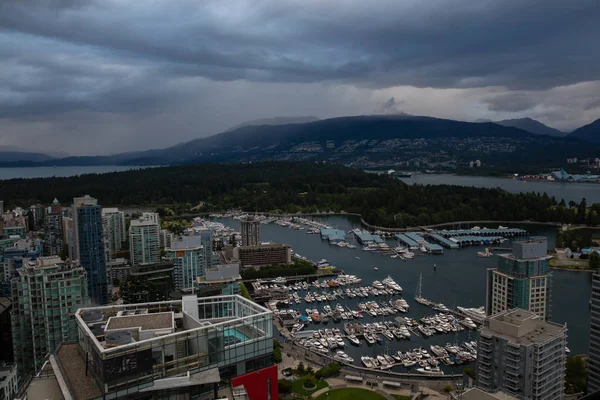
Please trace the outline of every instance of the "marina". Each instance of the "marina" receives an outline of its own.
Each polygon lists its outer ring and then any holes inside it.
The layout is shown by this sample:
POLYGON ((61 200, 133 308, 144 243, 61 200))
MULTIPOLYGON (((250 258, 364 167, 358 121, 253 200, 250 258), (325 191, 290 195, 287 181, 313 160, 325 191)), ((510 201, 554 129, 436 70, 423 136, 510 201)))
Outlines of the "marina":
MULTIPOLYGON (((377 335, 383 340, 370 343, 363 337, 355 335, 358 344, 351 342, 351 335, 345 335, 345 323, 366 325, 394 323, 398 328, 412 319, 422 326, 421 318, 428 318, 443 314, 450 314, 462 320, 468 317, 477 325, 482 319, 481 307, 485 302, 485 269, 497 266, 497 257, 476 257, 476 252, 484 252, 485 247, 474 244, 471 250, 458 248, 440 255, 425 254, 418 256, 420 250, 411 250, 399 245, 395 238, 381 236, 388 248, 415 253, 414 257, 402 262, 379 250, 362 251, 365 246, 359 246, 355 249, 340 248, 305 233, 306 229, 300 230, 272 223, 261 225, 261 239, 292 244, 295 252, 314 260, 328 259, 330 263, 343 270, 345 275, 353 275, 362 280, 358 284, 326 288, 310 286, 318 279, 321 285, 335 277, 313 277, 303 280, 310 288, 302 290, 298 285, 303 286, 302 281, 287 277, 286 286, 293 286, 280 293, 281 299, 287 299, 289 306, 277 305, 279 311, 299 313, 301 317, 297 322, 290 322, 288 333, 292 332, 296 323, 304 325, 300 330, 296 330, 293 337, 278 336, 280 340, 291 340, 310 339, 313 331, 337 328, 344 336, 345 348, 338 348, 354 360, 351 364, 358 368, 368 369, 361 360, 363 356, 375 358, 379 355, 405 353, 420 347, 431 352, 430 345, 445 347, 448 343, 459 345, 477 339, 476 331, 461 324, 464 329, 456 332, 438 332, 426 337, 416 328, 409 326, 410 338, 389 340, 381 334, 377 335), (402 295, 396 294, 372 295, 352 298, 345 293, 347 289, 369 287, 376 280, 381 281, 389 275, 403 288, 402 295), (359 303, 375 302, 383 309, 382 302, 388 303, 399 299, 406 300, 409 311, 375 317, 359 309, 359 303), (326 304, 334 310, 338 302, 344 309, 347 317, 348 310, 360 312, 362 317, 356 318, 335 320, 324 311, 326 304), (343 290, 342 295, 332 300, 305 302, 306 293, 331 294, 337 290, 343 290), (308 322, 307 308, 318 310, 320 319, 318 323, 308 322), (420 275, 422 280, 422 293, 425 305, 416 301, 415 294, 420 275), (294 296, 294 292, 298 292, 299 303, 289 301, 290 295, 294 296), (449 311, 434 310, 442 302, 449 311)), ((553 321, 569 323, 569 348, 574 352, 583 353, 587 352, 587 337, 589 326, 585 296, 572 296, 572 292, 590 291, 590 282, 587 274, 564 271, 555 271, 554 296, 562 302, 555 301, 553 308, 553 321)), ((333 216, 319 219, 324 224, 346 232, 346 241, 358 244, 348 233, 360 227, 358 218, 333 216)), ((531 226, 519 227, 532 235, 545 235, 553 247, 555 228, 531 226)), ((460 373, 468 361, 459 364, 447 365, 440 361, 439 367, 446 375, 460 373)), ((388 371, 403 373, 419 374, 417 365, 407 368, 396 362, 388 371)), ((219 218, 219 222, 236 228, 236 221, 231 218, 219 218)), ((510 241, 518 236, 508 239, 503 247, 510 248, 510 241)), ((326 355, 331 359, 336 353, 330 350, 326 355)), ((436 242, 430 235, 426 237, 431 241, 436 242)), ((317 353, 325 358, 325 353, 317 353)))

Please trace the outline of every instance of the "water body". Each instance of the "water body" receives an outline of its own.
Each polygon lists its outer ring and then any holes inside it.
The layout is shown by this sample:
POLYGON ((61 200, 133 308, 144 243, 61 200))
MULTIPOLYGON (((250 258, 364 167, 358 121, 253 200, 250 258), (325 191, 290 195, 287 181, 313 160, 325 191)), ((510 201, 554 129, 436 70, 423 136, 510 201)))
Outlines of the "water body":
POLYGON ((111 172, 118 172, 142 168, 137 166, 59 166, 55 167, 34 167, 12 168, 0 168, 0 180, 3 180, 19 178, 37 178, 60 177, 66 177, 87 174, 99 174, 111 172))
POLYGON ((532 192, 541 193, 547 193, 550 197, 555 196, 558 200, 563 199, 567 202, 572 201, 580 202, 582 198, 586 198, 588 204, 600 202, 600 184, 588 183, 568 183, 533 181, 523 181, 514 179, 490 177, 467 176, 448 174, 415 174, 410 178, 398 178, 409 184, 433 185, 446 184, 451 185, 468 186, 488 188, 500 188, 512 193, 532 192))
MULTIPOLYGON (((417 319, 438 313, 433 310, 414 301, 414 295, 421 273, 423 296, 433 301, 440 302, 451 308, 456 306, 477 307, 485 304, 486 269, 497 266, 497 258, 478 258, 475 253, 483 248, 476 246, 458 250, 445 250, 443 255, 416 256, 413 260, 403 261, 358 249, 339 248, 321 240, 319 235, 313 235, 274 224, 260 226, 261 240, 286 243, 290 244, 294 251, 315 261, 326 258, 331 264, 363 279, 361 285, 365 286, 391 275, 403 289, 403 297, 410 304, 410 311, 405 315, 417 319), (374 265, 378 267, 378 271, 373 270, 374 265), (437 270, 432 269, 435 262, 437 270)), ((568 344, 573 354, 588 353, 589 322, 588 304, 591 290, 591 278, 589 273, 554 270, 553 322, 568 324, 568 344)), ((444 345, 449 342, 476 340, 476 331, 464 331, 457 334, 439 334, 427 339, 412 336, 410 341, 390 341, 384 338, 381 343, 370 346, 363 340, 359 348, 347 343, 345 351, 360 365, 360 356, 383 354, 388 346, 389 352, 406 351, 422 346, 428 350, 430 344, 444 345)), ((361 226, 355 217, 320 217, 323 222, 346 231, 361 226)), ((527 230, 532 235, 548 236, 549 246, 555 246, 555 230, 533 225, 514 225, 527 230)), ((335 302, 309 303, 290 306, 305 315, 305 309, 318 307, 321 312, 325 304, 335 305, 335 302)), ((327 324, 313 324, 305 329, 343 328, 343 321, 336 325, 332 321, 327 324)), ((338 299, 341 305, 358 310, 357 303, 366 299, 338 299)), ((392 319, 401 315, 374 318, 366 315, 359 321, 365 323, 392 319)), ((219 219, 220 222, 239 230, 239 221, 232 219, 219 219)), ((443 368, 448 373, 461 373, 464 365, 443 368)), ((370 297, 369 300, 384 301, 384 297, 370 297)), ((404 368, 395 366, 394 371, 405 372, 404 368)), ((502 247, 510 247, 507 242, 502 247)), ((318 290, 311 286, 310 291, 318 290)))

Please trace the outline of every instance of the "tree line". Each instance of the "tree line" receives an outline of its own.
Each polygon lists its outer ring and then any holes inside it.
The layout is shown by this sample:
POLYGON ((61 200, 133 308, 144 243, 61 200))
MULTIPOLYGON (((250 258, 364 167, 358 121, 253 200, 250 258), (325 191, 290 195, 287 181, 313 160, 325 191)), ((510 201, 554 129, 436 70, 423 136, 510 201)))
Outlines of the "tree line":
POLYGON ((0 180, 0 192, 7 206, 28 206, 37 202, 48 204, 56 197, 64 204, 70 204, 73 198, 88 194, 97 198, 102 205, 139 205, 160 207, 178 215, 193 211, 217 212, 235 208, 249 211, 293 213, 327 211, 360 213, 367 223, 381 226, 402 227, 468 220, 524 220, 594 225, 600 225, 600 204, 587 205, 586 201, 566 203, 544 193, 509 193, 504 190, 445 185, 409 185, 390 176, 371 174, 339 165, 320 163, 282 162, 266 162, 249 164, 205 164, 152 168, 102 174, 92 174, 70 177, 0 180))

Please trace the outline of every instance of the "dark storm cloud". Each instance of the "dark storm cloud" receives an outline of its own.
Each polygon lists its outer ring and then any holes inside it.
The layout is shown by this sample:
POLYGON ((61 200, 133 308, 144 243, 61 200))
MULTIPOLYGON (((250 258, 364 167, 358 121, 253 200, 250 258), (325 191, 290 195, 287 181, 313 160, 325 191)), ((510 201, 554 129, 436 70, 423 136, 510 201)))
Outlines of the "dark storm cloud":
MULTIPOLYGON (((306 102, 313 102, 337 85, 377 91, 399 86, 422 88, 469 90, 490 87, 502 88, 482 100, 490 112, 522 112, 548 101, 536 93, 559 87, 600 80, 600 55, 595 38, 600 37, 600 7, 597 0, 383 0, 366 2, 306 0, 192 0, 136 2, 125 0, 4 0, 0 4, 0 118, 15 120, 35 117, 74 113, 139 113, 137 119, 184 108, 192 114, 178 116, 191 121, 198 111, 210 109, 214 98, 221 97, 225 108, 231 100, 204 81, 224 83, 218 89, 252 102, 259 91, 280 93, 273 85, 293 85, 306 85, 306 102), (244 82, 264 84, 247 86, 244 82)), ((235 116, 217 108, 204 116, 208 126, 219 127, 235 116)), ((393 101, 383 112, 399 108, 393 96, 372 98, 371 110, 380 106, 385 98, 393 101)), ((558 115, 576 115, 565 111, 558 92, 551 98, 558 115)), ((590 104, 588 118, 597 106, 599 94, 586 94, 584 105, 590 104)), ((323 116, 345 111, 323 103, 323 116)), ((265 111, 249 119, 273 116, 265 111)), ((404 108, 410 105, 411 96, 405 96, 404 108)))
POLYGON ((522 93, 505 93, 485 99, 483 100, 491 111, 508 112, 519 112, 528 110, 536 106, 537 102, 530 94, 522 93))

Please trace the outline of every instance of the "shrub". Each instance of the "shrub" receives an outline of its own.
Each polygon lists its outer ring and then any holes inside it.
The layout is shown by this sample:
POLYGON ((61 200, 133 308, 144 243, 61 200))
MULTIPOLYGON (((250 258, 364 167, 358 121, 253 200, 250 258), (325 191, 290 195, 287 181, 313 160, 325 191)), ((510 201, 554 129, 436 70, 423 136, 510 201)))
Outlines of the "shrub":
POLYGON ((322 368, 315 374, 316 378, 326 378, 337 375, 339 372, 341 368, 339 364, 337 363, 331 363, 326 365, 322 368))
POLYGON ((292 390, 292 382, 286 379, 280 379, 278 382, 279 393, 290 393, 292 390))

